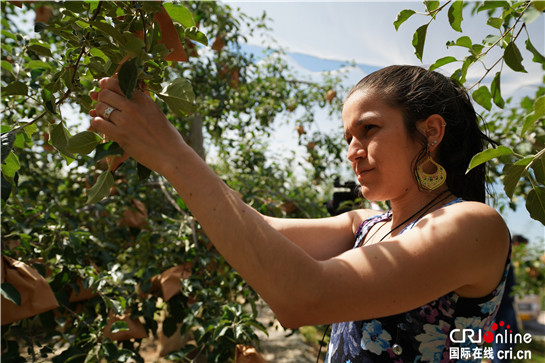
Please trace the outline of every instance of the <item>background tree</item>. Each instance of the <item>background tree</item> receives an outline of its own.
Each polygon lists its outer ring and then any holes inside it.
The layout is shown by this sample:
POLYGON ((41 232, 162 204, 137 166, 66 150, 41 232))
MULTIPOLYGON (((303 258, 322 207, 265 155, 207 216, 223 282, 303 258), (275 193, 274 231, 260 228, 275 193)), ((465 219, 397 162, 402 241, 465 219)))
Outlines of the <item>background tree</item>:
POLYGON ((256 319, 256 295, 215 251, 185 205, 166 181, 130 159, 124 161, 120 147, 88 129, 88 112, 93 106, 89 95, 101 77, 116 75, 127 98, 138 88, 151 94, 191 146, 253 207, 272 216, 326 216, 325 200, 336 170, 327 166, 338 164, 342 137, 320 133, 313 116, 320 107, 338 115, 340 104, 334 90, 341 92, 338 78, 326 76, 318 83, 298 77, 283 59, 283 52, 270 49, 259 59, 242 51, 240 25, 245 21, 256 31, 267 31, 266 18, 250 18, 216 2, 185 2, 181 5, 155 2, 2 2, 1 62, 2 78, 2 252, 3 258, 2 305, 25 306, 25 292, 9 280, 10 261, 23 261, 47 279, 59 307, 2 326, 2 358, 11 361, 84 362, 142 360, 142 341, 158 334, 183 336, 183 344, 166 353, 169 359, 183 361, 194 359, 223 362, 233 358, 236 344, 257 344, 255 330, 265 329, 256 319), (288 123, 308 153, 306 162, 269 151, 270 132, 280 123, 288 123), (28 33, 21 26, 21 13, 35 13, 34 33, 28 33))

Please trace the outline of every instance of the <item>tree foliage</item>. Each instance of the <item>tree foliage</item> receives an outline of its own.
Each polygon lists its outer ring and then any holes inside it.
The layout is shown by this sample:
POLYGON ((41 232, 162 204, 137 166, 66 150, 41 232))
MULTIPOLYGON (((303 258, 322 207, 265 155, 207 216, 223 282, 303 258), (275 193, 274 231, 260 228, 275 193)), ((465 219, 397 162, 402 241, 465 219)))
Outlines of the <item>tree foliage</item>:
MULTIPOLYGON (((127 98, 137 89, 149 92, 188 142, 253 208, 270 215, 315 217, 327 215, 324 199, 335 170, 325 166, 340 161, 341 137, 320 132, 313 117, 319 108, 339 115, 338 77, 326 76, 318 83, 301 78, 290 68, 281 51, 268 50, 261 58, 243 51, 242 24, 249 31, 267 31, 267 17, 251 18, 217 2, 186 2, 182 3, 84 1, 78 2, 2 2, 1 62, 2 80, 2 255, 23 261, 46 278, 60 307, 2 326, 2 358, 11 361, 83 362, 141 360, 142 343, 162 332, 166 336, 180 335, 186 343, 167 354, 170 359, 182 362, 197 358, 221 363, 233 358, 236 344, 257 344, 256 330, 265 329, 256 319, 257 296, 215 251, 196 220, 165 180, 123 155, 122 148, 88 128, 88 111, 94 107, 89 93, 96 89, 98 79, 116 74, 127 98), (307 153, 306 161, 267 150, 272 130, 281 123, 288 123, 307 153), (35 14, 34 32, 27 33, 21 25, 21 14, 35 14)), ((17 286, 2 280, 2 299, 23 305, 17 286)))
POLYGON ((452 73, 451 77, 464 84, 471 93, 473 100, 485 110, 481 115, 492 138, 500 142, 500 146, 486 150, 474 157, 467 170, 486 162, 490 162, 491 176, 503 182, 505 195, 510 199, 515 199, 518 195, 526 200, 526 207, 531 217, 545 225, 545 74, 535 75, 541 82, 533 95, 526 96, 515 106, 511 99, 505 99, 501 90, 502 78, 509 69, 516 72, 527 73, 520 48, 524 47, 532 57, 531 60, 545 70, 545 56, 534 46, 527 25, 542 17, 545 6, 544 1, 483 1, 475 2, 453 1, 424 1, 424 9, 421 13, 411 9, 401 10, 393 24, 397 29, 414 14, 427 16, 430 20, 415 31, 412 42, 417 58, 422 60, 428 29, 441 11, 447 11, 450 27, 460 33, 460 38, 446 42, 447 47, 459 47, 467 49, 466 57, 446 56, 436 60, 430 67, 431 71, 447 65, 460 64, 452 73), (487 13, 486 23, 491 33, 482 39, 476 40, 463 33, 463 9, 471 6, 471 15, 487 13), (468 80, 469 69, 482 69, 480 78, 473 83, 468 80))

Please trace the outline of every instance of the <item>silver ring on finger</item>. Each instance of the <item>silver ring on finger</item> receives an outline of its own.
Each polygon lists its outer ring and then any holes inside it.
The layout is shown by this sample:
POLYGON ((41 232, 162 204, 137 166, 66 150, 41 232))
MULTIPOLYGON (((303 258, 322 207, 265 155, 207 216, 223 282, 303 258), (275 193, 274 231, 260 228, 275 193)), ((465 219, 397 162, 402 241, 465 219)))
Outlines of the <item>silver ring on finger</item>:
POLYGON ((110 121, 110 115, 111 115, 113 111, 118 110, 112 106, 108 106, 104 112, 103 116, 106 120, 110 121))

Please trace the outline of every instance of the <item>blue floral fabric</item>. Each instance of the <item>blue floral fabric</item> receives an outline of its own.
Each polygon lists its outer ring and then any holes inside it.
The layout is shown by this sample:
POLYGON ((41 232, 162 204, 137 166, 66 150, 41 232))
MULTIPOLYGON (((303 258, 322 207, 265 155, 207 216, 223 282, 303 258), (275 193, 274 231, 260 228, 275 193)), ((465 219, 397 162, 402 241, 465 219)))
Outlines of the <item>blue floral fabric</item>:
MULTIPOLYGON (((325 359, 325 363, 396 362, 450 362, 449 349, 475 348, 476 344, 470 342, 456 343, 450 340, 450 332, 455 329, 471 329, 483 332, 489 328, 497 312, 503 293, 510 260, 508 257, 503 278, 494 291, 482 298, 465 298, 451 292, 415 309, 399 314, 370 320, 345 322, 333 324, 328 351, 325 359)), ((372 217, 363 222, 357 230, 355 248, 360 247, 365 236, 374 224, 391 219, 391 211, 372 217)), ((405 227, 401 233, 413 227, 416 221, 405 227)), ((460 198, 448 204, 461 202, 460 198)), ((456 341, 462 340, 454 337, 456 341)))

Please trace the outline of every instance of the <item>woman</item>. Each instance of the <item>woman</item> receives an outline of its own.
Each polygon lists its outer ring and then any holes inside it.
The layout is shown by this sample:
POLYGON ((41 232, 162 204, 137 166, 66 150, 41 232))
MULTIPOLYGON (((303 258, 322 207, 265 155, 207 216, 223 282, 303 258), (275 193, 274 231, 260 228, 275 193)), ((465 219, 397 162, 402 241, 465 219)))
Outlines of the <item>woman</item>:
POLYGON ((342 113, 349 160, 360 184, 363 196, 370 201, 389 200, 392 210, 380 216, 369 210, 357 210, 329 218, 313 220, 277 219, 263 216, 245 204, 197 156, 148 96, 137 91, 131 100, 124 98, 114 77, 100 80, 101 91, 92 95, 97 102, 91 126, 117 142, 136 160, 166 177, 192 211, 217 249, 270 306, 284 327, 334 323, 327 359, 332 362, 397 360, 402 361, 439 361, 456 352, 449 348, 470 346, 471 342, 455 343, 450 333, 456 329, 488 329, 502 296, 509 251, 509 232, 499 214, 485 204, 484 169, 478 168, 465 175, 469 159, 482 149, 486 137, 479 131, 475 112, 466 93, 451 80, 437 73, 411 66, 392 66, 366 76, 348 95, 342 113))

